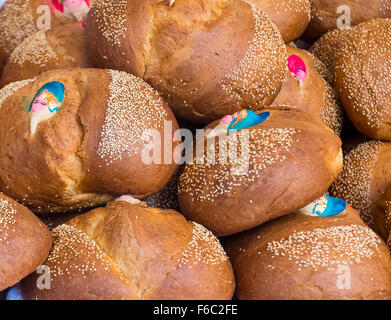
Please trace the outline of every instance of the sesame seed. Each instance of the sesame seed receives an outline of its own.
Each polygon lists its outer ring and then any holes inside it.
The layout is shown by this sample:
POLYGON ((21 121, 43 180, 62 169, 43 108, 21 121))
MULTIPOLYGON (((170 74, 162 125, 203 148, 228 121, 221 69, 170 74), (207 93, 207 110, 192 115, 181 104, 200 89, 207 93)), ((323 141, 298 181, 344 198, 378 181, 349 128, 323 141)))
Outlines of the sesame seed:
POLYGON ((125 34, 126 30, 126 14, 127 0, 119 0, 115 1, 109 0, 95 0, 91 8, 92 12, 92 16, 96 19, 98 29, 103 35, 110 44, 114 46, 121 46, 121 40, 124 39, 125 34))
POLYGON ((245 140, 242 138, 243 132, 239 131, 237 135, 227 135, 227 145, 237 145, 239 150, 219 150, 214 151, 215 145, 205 146, 206 151, 192 164, 188 164, 180 178, 180 182, 178 190, 179 194, 183 193, 187 193, 192 197, 192 201, 213 201, 220 196, 227 194, 233 194, 238 187, 247 187, 261 176, 263 170, 275 164, 286 160, 286 155, 294 144, 298 141, 295 137, 298 132, 295 128, 273 128, 265 130, 255 129, 249 131, 249 139, 251 143, 242 145, 240 142, 245 140), (232 175, 231 169, 239 164, 235 163, 235 153, 249 154, 249 169, 247 174, 243 175, 232 175), (221 158, 229 160, 225 164, 220 162, 221 158), (212 154, 215 161, 205 158, 212 154), (213 182, 207 182, 212 178, 213 182), (218 167, 212 163, 219 164, 218 167))
POLYGON ((137 153, 135 145, 147 146, 149 142, 149 138, 146 134, 146 130, 153 128, 163 128, 164 120, 167 116, 167 111, 163 108, 164 103, 155 90, 138 77, 120 71, 106 70, 110 75, 112 80, 109 87, 110 93, 107 103, 107 108, 104 123, 101 132, 101 139, 98 146, 97 152, 98 156, 105 160, 106 164, 109 165, 114 161, 122 159, 122 154, 125 153, 130 156, 137 153))
POLYGON ((57 60, 59 59, 57 55, 47 40, 46 35, 46 31, 42 30, 25 39, 12 53, 9 59, 9 61, 15 64, 23 65, 26 61, 33 64, 43 67, 45 67, 47 62, 51 60, 57 60))
POLYGON ((380 252, 379 247, 381 244, 381 240, 373 231, 366 227, 352 224, 344 226, 336 226, 325 228, 317 228, 312 231, 306 231, 296 232, 281 240, 268 242, 267 246, 267 250, 273 254, 273 257, 281 256, 293 262, 297 265, 298 271, 302 268, 311 268, 316 269, 319 267, 325 267, 333 271, 339 264, 357 264, 361 263, 366 259, 371 259, 374 254, 380 252))
POLYGON ((219 265, 224 262, 228 260, 227 256, 219 241, 211 232, 201 225, 194 222, 190 222, 193 224, 192 238, 187 247, 182 253, 181 257, 178 260, 178 265, 183 266, 187 265, 191 257, 194 264, 219 265))
POLYGON ((15 229, 13 227, 16 221, 15 222, 16 209, 13 204, 12 204, 8 201, 4 199, 0 199, 0 243, 4 243, 8 244, 7 238, 8 240, 10 232, 15 232, 15 229))
POLYGON ((369 199, 370 191, 370 185, 372 178, 372 170, 375 165, 379 151, 383 145, 383 143, 379 141, 367 141, 361 144, 357 144, 347 147, 352 149, 345 155, 343 163, 343 168, 338 178, 330 188, 330 193, 334 196, 344 199, 355 209, 358 210, 364 222, 372 228, 374 225, 374 218, 373 214, 374 206, 373 202, 369 199))
POLYGON ((0 45, 7 54, 9 54, 27 37, 37 31, 35 24, 35 20, 31 11, 31 5, 30 0, 13 0, 5 3, 0 12, 0 45))
POLYGON ((52 280, 53 282, 57 276, 71 275, 75 273, 85 275, 90 272, 96 272, 98 264, 102 265, 106 271, 112 264, 108 255, 100 249, 96 243, 82 231, 72 226, 64 224, 55 228, 53 231, 54 244, 47 261, 50 267, 52 280), (70 259, 78 256, 82 256, 86 258, 75 263, 75 259, 70 259))
POLYGON ((36 78, 32 79, 24 80, 8 84, 0 90, 0 109, 2 105, 6 100, 20 89, 24 87, 30 83, 35 81, 37 79, 36 78))
MULTIPOLYGON (((242 96, 250 96, 259 105, 267 106, 269 96, 273 96, 277 93, 278 87, 274 83, 282 83, 288 70, 285 62, 286 52, 286 47, 277 45, 282 41, 281 36, 277 28, 270 20, 267 14, 253 4, 250 4, 255 27, 253 38, 249 41, 249 45, 243 57, 239 63, 231 73, 225 76, 221 83, 223 90, 234 98, 238 99, 238 104, 244 100, 242 96), (258 83, 255 84, 248 81, 253 78, 258 77, 258 83), (276 72, 280 67, 283 72, 276 72), (258 54, 262 52, 265 54, 258 54)), ((250 109, 257 106, 245 105, 250 109)))

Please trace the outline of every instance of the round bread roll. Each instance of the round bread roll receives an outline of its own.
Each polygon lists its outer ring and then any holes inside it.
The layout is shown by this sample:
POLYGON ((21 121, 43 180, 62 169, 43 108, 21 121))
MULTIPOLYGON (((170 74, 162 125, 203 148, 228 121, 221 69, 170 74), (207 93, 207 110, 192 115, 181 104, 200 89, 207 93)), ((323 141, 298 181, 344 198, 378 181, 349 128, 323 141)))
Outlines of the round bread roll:
POLYGON ((52 237, 48 228, 28 209, 0 192, 0 291, 14 285, 31 273, 46 260, 52 245, 52 237))
POLYGON ((0 138, 3 144, 0 150, 0 189, 38 213, 49 213, 63 211, 75 211, 98 206, 107 202, 117 195, 127 193, 139 198, 145 197, 161 189, 169 180, 177 167, 172 156, 171 164, 167 161, 170 149, 173 155, 180 142, 166 143, 164 137, 165 123, 171 123, 173 132, 177 130, 178 126, 174 116, 168 106, 154 89, 137 77, 118 71, 93 69, 52 70, 35 79, 13 83, 0 90, 0 138), (161 150, 156 154, 162 160, 150 163, 143 156, 144 151, 149 152, 151 143, 147 130, 154 130, 161 138, 161 150), (21 161, 20 165, 15 166, 15 161, 21 161))
POLYGON ((391 2, 388 0, 372 0, 368 1, 364 0, 326 0, 310 0, 311 6, 311 20, 304 35, 308 39, 315 39, 327 32, 334 29, 358 25, 363 22, 380 17, 391 17, 391 2))
POLYGON ((311 9, 309 0, 245 0, 248 2, 254 4, 268 14, 270 18, 276 25, 281 33, 283 40, 287 43, 299 38, 305 31, 310 21, 310 17, 311 9))
POLYGON ((196 156, 192 164, 188 164, 180 178, 179 187, 179 202, 182 213, 188 218, 204 225, 218 236, 231 235, 254 227, 274 218, 287 214, 309 203, 325 192, 337 177, 342 167, 341 140, 317 117, 298 110, 286 108, 272 108, 257 114, 249 110, 246 117, 240 114, 226 117, 211 124, 208 128, 214 128, 205 139, 204 152, 196 156), (249 129, 237 131, 226 136, 227 128, 249 129), (255 118, 252 126, 241 125, 252 122, 251 118, 255 118), (215 139, 216 131, 221 139, 215 139), (217 142, 213 145, 213 139, 217 142))
POLYGON ((288 58, 288 73, 282 88, 272 106, 277 105, 285 105, 293 107, 312 114, 321 118, 325 124, 329 127, 338 135, 341 133, 343 118, 343 111, 337 100, 335 91, 323 78, 317 71, 323 65, 313 55, 304 50, 287 46, 288 58))
POLYGON ((51 290, 39 290, 36 285, 37 275, 33 274, 21 283, 24 299, 47 299, 51 300, 70 299, 74 300, 95 299, 169 300, 174 299, 232 299, 235 284, 231 265, 220 243, 211 233, 199 224, 188 222, 175 210, 162 210, 155 208, 145 208, 121 200, 108 203, 106 208, 99 208, 77 217, 54 229, 54 246, 45 264, 50 268, 51 290))
POLYGON ((374 230, 383 238, 387 245, 391 248, 391 185, 389 185, 385 192, 382 196, 377 203, 375 211, 375 225, 374 230))
POLYGON ((90 4, 94 0, 71 1, 73 0, 7 0, 0 10, 0 73, 12 52, 24 39, 40 30, 48 28, 54 28, 57 26, 70 23, 74 21, 83 21, 88 13, 90 4))
POLYGON ((89 57, 96 66, 119 70, 123 70, 141 77, 159 91, 178 117, 193 122, 205 124, 217 119, 245 108, 257 109, 271 104, 278 93, 286 74, 286 49, 280 33, 267 15, 260 9, 243 1, 208 0, 140 1, 123 0, 115 2, 108 0, 97 0, 92 7, 86 23, 86 40, 89 57))
POLYGON ((232 262, 237 283, 236 293, 239 299, 294 300, 391 300, 391 258, 388 248, 380 238, 362 222, 357 212, 349 206, 341 213, 327 217, 306 215, 309 213, 298 212, 282 217, 250 231, 233 237, 227 241, 226 250, 232 262))
POLYGON ((372 140, 353 139, 353 141, 344 146, 344 158, 342 171, 338 178, 330 189, 330 194, 337 197, 345 199, 354 209, 358 210, 364 222, 373 229, 375 225, 374 213, 377 202, 391 183, 391 143, 372 140))
POLYGON ((80 23, 75 23, 51 29, 43 30, 38 32, 25 39, 12 53, 3 71, 0 82, 0 88, 9 83, 33 78, 47 71, 55 69, 63 69, 83 67, 89 67, 88 59, 84 43, 84 29, 80 23))
POLYGON ((356 28, 352 27, 353 28, 335 29, 323 35, 313 44, 309 50, 313 55, 323 62, 326 67, 330 72, 331 77, 329 81, 335 87, 335 74, 334 76, 335 58, 336 54, 338 51, 340 46, 345 43, 352 32, 356 28))
POLYGON ((345 43, 340 46, 336 55, 335 66, 336 88, 345 110, 356 129, 370 138, 384 140, 391 140, 391 44, 389 40, 391 36, 391 19, 376 19, 358 26, 345 43))

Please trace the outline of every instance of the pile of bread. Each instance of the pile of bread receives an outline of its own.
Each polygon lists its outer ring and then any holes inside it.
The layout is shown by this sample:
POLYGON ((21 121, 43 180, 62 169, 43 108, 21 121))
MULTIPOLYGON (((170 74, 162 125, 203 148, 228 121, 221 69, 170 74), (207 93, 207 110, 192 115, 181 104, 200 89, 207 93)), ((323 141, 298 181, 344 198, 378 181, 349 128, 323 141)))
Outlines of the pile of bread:
POLYGON ((391 31, 391 1, 284 0, 7 0, 0 10, 0 289, 2 299, 233 299, 391 299, 391 31), (189 128, 195 136, 151 141, 147 131, 163 138, 169 128, 170 133, 189 128), (151 147, 159 161, 146 161, 145 150, 151 147), (214 142, 223 140, 238 147, 234 150, 214 142), (237 151, 246 156, 246 163, 238 163, 237 151), (208 133, 198 140, 198 132, 208 133))

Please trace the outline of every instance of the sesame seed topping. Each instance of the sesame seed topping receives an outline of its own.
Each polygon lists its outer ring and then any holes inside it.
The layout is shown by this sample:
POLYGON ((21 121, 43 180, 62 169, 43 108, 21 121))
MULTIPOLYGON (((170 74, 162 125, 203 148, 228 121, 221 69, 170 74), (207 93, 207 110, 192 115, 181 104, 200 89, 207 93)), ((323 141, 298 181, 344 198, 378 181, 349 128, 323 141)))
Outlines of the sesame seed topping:
POLYGON ((265 8, 270 8, 278 14, 285 13, 300 13, 304 12, 308 14, 308 19, 309 21, 311 9, 308 1, 306 0, 283 0, 285 1, 277 0, 272 0, 270 1, 265 2, 265 8))
POLYGON ((308 231, 296 232, 280 240, 267 243, 267 250, 272 253, 273 258, 281 256, 295 263, 298 269, 305 268, 317 269, 320 267, 324 267, 332 271, 339 265, 343 264, 349 265, 362 263, 366 259, 371 259, 376 252, 380 252, 379 247, 381 240, 373 231, 366 227, 352 224, 344 226, 336 226, 325 228, 317 228, 312 231, 308 231))
POLYGON ((112 46, 121 46, 121 40, 124 39, 125 34, 126 30, 126 14, 127 0, 119 0, 115 1, 111 0, 95 0, 91 8, 92 12, 92 16, 96 19, 98 29, 112 46))
MULTIPOLYGON (((250 4, 255 26, 254 35, 242 59, 232 72, 222 80, 222 86, 223 90, 237 99, 239 105, 243 100, 243 96, 251 96, 256 103, 260 105, 267 105, 267 99, 271 96, 275 95, 278 87, 274 83, 282 83, 286 75, 287 67, 285 62, 286 54, 286 47, 277 45, 282 41, 279 31, 276 26, 270 22, 268 15, 253 4, 250 4), (253 83, 248 80, 258 78, 257 83, 253 83), (277 72, 278 68, 282 68, 283 72, 277 72)), ((246 105, 247 109, 257 106, 246 105)))
POLYGON ((335 69, 336 73, 336 80, 339 92, 344 91, 344 98, 343 100, 345 108, 351 109, 363 119, 365 119, 365 125, 370 128, 375 129, 381 128, 383 120, 390 116, 391 71, 390 39, 391 37, 391 19, 375 19, 356 27, 352 33, 347 39, 344 44, 339 47, 336 57, 335 69))
POLYGON ((31 5, 30 0, 15 0, 5 3, 0 13, 0 45, 6 53, 10 54, 26 37, 36 32, 35 21, 30 9, 31 5))
POLYGON ((215 146, 211 145, 209 147, 205 146, 206 150, 197 160, 194 164, 188 164, 180 178, 180 182, 178 190, 179 193, 187 193, 192 197, 192 201, 213 201, 221 195, 234 193, 238 187, 248 186, 255 181, 262 175, 262 171, 278 162, 282 162, 286 160, 286 155, 294 144, 298 141, 295 137, 298 132, 293 128, 274 128, 265 130, 254 129, 249 131, 249 143, 242 144, 240 141, 245 141, 243 131, 239 131, 237 135, 229 135, 226 137, 228 146, 238 145, 238 154, 249 154, 249 169, 247 174, 242 174, 234 175, 230 172, 233 166, 237 166, 235 154, 237 150, 222 150, 218 150, 214 151, 215 146), (229 160, 225 164, 220 162, 221 158, 229 160), (214 162, 207 158, 214 154, 214 162))
POLYGON ((374 206, 373 202, 369 199, 370 193, 370 186, 372 179, 372 172, 376 162, 378 153, 383 145, 383 143, 379 141, 367 141, 353 147, 345 156, 344 158, 342 171, 335 183, 331 186, 330 190, 331 194, 338 197, 346 200, 354 209, 358 210, 364 222, 372 228, 374 225, 374 218, 373 214, 374 206))
POLYGON ((155 90, 138 77, 120 71, 108 70, 112 80, 110 86, 110 95, 107 102, 107 108, 104 122, 101 133, 101 139, 99 143, 97 152, 98 156, 105 160, 107 166, 113 161, 122 159, 122 154, 125 153, 130 156, 137 153, 135 146, 137 144, 144 146, 148 145, 149 141, 145 131, 152 128, 162 128, 164 124, 164 120, 167 115, 167 113, 163 106, 163 101, 155 90))
POLYGON ((24 80, 8 84, 0 90, 0 109, 2 105, 6 100, 20 89, 24 87, 35 80, 37 78, 32 79, 24 80))
POLYGON ((21 65, 27 61, 27 62, 38 65, 38 66, 45 67, 47 62, 51 60, 58 60, 57 55, 47 40, 46 35, 46 31, 42 30, 25 39, 12 53, 9 60, 13 63, 21 65))
POLYGON ((343 124, 343 110, 341 105, 338 100, 337 95, 334 89, 324 80, 324 86, 325 88, 323 98, 323 105, 321 111, 321 117, 322 121, 338 135, 341 133, 343 124))
POLYGON ((64 224, 57 227, 53 230, 54 244, 50 254, 47 260, 50 264, 52 282, 56 277, 66 275, 71 275, 75 273, 80 273, 85 276, 87 273, 97 271, 97 265, 102 264, 106 271, 112 264, 107 254, 103 252, 95 242, 83 232, 76 228, 66 224, 64 224), (86 258, 77 262, 76 264, 74 258, 79 256, 82 256, 86 258))
POLYGON ((15 209, 13 204, 12 204, 8 201, 4 199, 0 199, 0 243, 4 243, 8 244, 7 240, 11 232, 15 232, 15 229, 13 227, 16 221, 15 222, 16 209, 15 209))
POLYGON ((178 259, 179 267, 187 265, 190 258, 192 259, 194 264, 204 264, 219 265, 224 262, 228 260, 227 256, 219 241, 211 232, 201 225, 194 222, 192 222, 193 225, 192 238, 184 252, 182 252, 181 258, 178 259))
POLYGON ((325 34, 315 42, 313 46, 310 50, 325 66, 330 72, 331 78, 329 76, 329 83, 333 85, 335 82, 334 76, 335 56, 338 49, 346 40, 347 36, 352 32, 353 28, 345 28, 343 29, 336 29, 329 32, 325 34))

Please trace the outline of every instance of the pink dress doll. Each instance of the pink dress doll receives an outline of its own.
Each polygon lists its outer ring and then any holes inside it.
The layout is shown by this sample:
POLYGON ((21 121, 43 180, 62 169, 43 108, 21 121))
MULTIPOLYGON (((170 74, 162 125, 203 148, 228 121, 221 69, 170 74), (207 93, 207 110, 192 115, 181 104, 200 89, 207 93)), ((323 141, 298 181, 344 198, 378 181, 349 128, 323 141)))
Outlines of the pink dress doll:
POLYGON ((298 81, 300 88, 302 88, 303 87, 303 83, 306 77, 307 73, 306 65, 302 59, 296 55, 290 55, 288 59, 288 67, 289 71, 294 78, 298 81))
POLYGON ((60 11, 65 17, 73 19, 79 21, 83 21, 88 13, 90 8, 89 0, 52 0, 52 4, 54 8, 58 11, 60 11))

